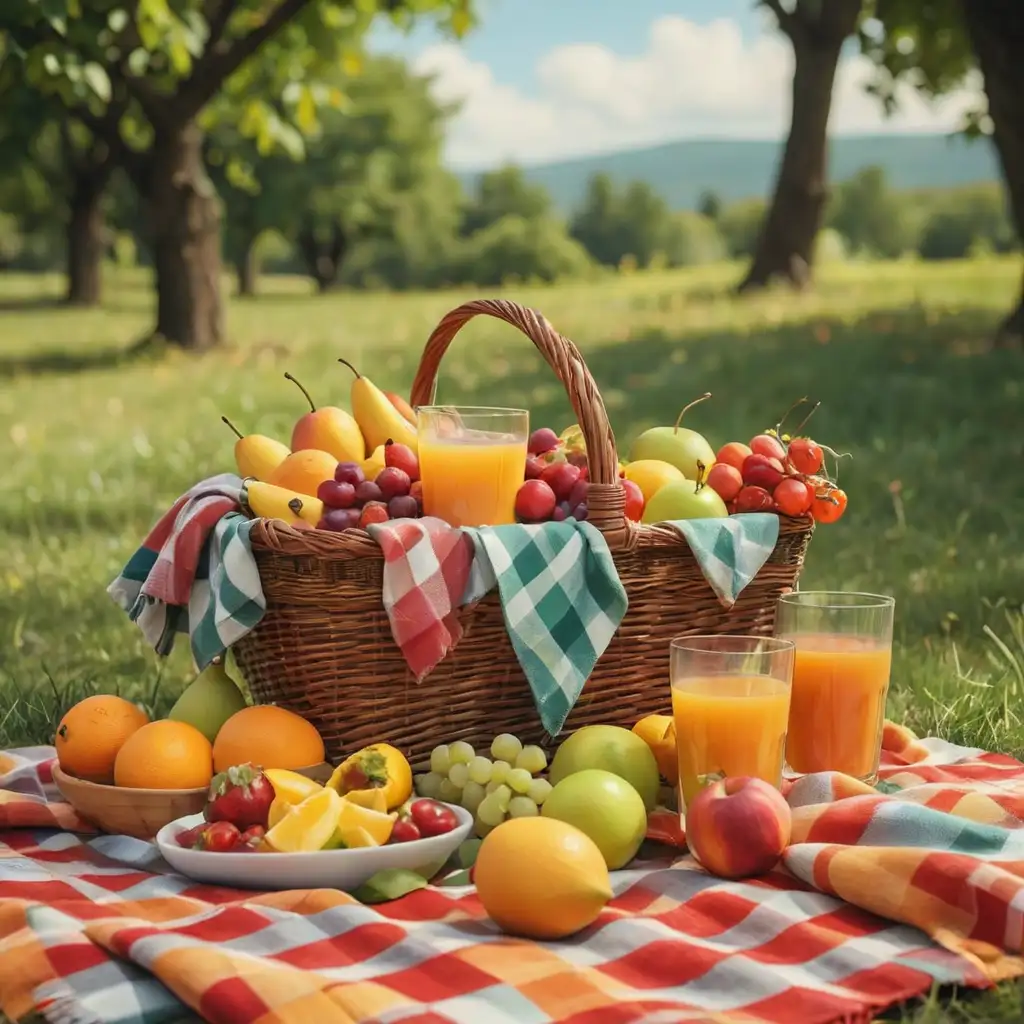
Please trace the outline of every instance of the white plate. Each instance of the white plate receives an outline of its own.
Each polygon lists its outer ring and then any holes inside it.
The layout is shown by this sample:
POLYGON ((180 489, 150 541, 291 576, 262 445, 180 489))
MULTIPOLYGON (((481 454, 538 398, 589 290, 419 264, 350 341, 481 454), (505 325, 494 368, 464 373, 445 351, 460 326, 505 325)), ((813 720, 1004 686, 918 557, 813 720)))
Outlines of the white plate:
POLYGON ((235 887, 269 890, 328 888, 349 891, 358 887, 379 871, 390 869, 408 869, 430 876, 439 869, 470 833, 474 817, 465 809, 456 805, 446 804, 458 818, 458 826, 449 833, 405 843, 384 846, 299 853, 219 853, 187 849, 176 844, 176 834, 204 822, 202 814, 183 817, 163 827, 154 839, 163 858, 179 873, 199 882, 235 887))

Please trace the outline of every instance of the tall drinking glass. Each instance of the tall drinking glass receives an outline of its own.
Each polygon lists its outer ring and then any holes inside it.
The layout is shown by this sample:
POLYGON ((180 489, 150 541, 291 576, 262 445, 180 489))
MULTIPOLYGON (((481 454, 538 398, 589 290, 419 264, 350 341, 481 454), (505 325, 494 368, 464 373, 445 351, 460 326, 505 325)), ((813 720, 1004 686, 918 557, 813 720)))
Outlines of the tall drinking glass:
POLYGON ((887 692, 890 678, 894 601, 893 597, 859 593, 801 591, 783 595, 778 602, 775 635, 792 641, 796 646, 786 758, 787 774, 798 775, 835 770, 872 784, 877 780, 887 692))
POLYGON ((529 432, 528 410, 482 407, 427 406, 417 408, 418 434, 418 453, 423 491, 423 508, 426 515, 439 517, 456 527, 511 524, 515 521, 515 498, 524 480, 529 432))
POLYGON ((679 800, 682 813, 706 784, 727 776, 755 776, 777 787, 781 785, 795 647, 790 641, 770 637, 706 635, 682 637, 671 641, 670 672, 679 769, 679 800))

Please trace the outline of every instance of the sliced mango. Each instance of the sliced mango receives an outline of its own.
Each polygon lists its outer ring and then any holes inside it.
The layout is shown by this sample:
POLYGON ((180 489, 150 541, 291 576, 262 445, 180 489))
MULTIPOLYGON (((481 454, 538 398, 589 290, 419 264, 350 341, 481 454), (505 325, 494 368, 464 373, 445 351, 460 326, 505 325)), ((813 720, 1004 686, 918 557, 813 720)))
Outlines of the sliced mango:
POLYGON ((274 851, 286 853, 313 852, 323 849, 331 840, 338 826, 343 801, 334 790, 324 788, 293 807, 266 833, 265 841, 274 851))

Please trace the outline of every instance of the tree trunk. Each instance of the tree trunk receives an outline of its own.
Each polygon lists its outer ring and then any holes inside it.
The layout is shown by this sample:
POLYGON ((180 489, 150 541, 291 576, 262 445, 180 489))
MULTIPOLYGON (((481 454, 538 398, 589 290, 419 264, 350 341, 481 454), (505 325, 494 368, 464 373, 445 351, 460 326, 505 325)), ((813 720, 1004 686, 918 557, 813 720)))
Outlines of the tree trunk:
POLYGON ((75 174, 69 202, 69 218, 66 231, 67 290, 66 303, 89 308, 98 305, 101 297, 102 266, 105 225, 102 203, 112 168, 104 166, 80 171, 75 174))
POLYGON ((202 134, 193 122, 175 130, 158 130, 148 159, 142 187, 153 250, 157 292, 157 321, 155 333, 173 344, 196 351, 212 348, 224 341, 224 310, 221 291, 221 212, 219 198, 205 168, 201 151, 202 134))
POLYGON ((329 237, 325 240, 321 238, 312 222, 306 222, 299 232, 298 244, 309 275, 315 281, 319 293, 323 294, 331 289, 337 280, 343 261, 348 249, 348 239, 340 224, 336 222, 331 225, 329 237))
POLYGON ((255 296, 257 283, 259 275, 259 261, 254 237, 247 236, 241 244, 236 264, 236 268, 238 284, 238 296, 251 297, 255 296))
POLYGON ((829 6, 814 16, 798 5, 782 26, 791 39, 795 60, 791 101, 791 122, 776 180, 773 197, 760 232, 751 267, 737 290, 743 292, 764 287, 779 278, 800 289, 809 282, 815 241, 822 223, 828 194, 827 163, 828 127, 834 82, 843 42, 853 32, 862 0, 829 0, 829 6))
MULTIPOLYGON (((1017 7, 1019 0, 964 0, 962 6, 967 27, 983 78, 993 130, 993 141, 1001 164, 1012 215, 1019 239, 1024 240, 1024 57, 1024 28, 1017 7)), ((1024 347, 1024 282, 1022 291, 1015 310, 1004 320, 996 334, 995 343, 998 347, 1024 347)))

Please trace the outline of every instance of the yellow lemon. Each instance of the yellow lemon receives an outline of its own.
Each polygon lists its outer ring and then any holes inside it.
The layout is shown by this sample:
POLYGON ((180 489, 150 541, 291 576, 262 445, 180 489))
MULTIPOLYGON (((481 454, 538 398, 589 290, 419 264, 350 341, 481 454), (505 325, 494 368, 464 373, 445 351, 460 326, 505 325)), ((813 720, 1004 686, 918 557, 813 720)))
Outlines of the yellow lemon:
POLYGON ((334 790, 323 788, 316 793, 292 808, 266 834, 265 839, 267 844, 276 851, 290 853, 311 852, 323 849, 334 835, 342 808, 343 801, 334 790))
POLYGON ((342 804, 334 833, 331 840, 332 844, 349 847, 386 844, 392 832, 395 816, 359 805, 350 801, 347 797, 342 799, 342 804), (365 836, 370 837, 370 842, 366 841, 365 836))
POLYGON ((280 799, 289 804, 297 804, 318 792, 323 788, 320 784, 309 778, 296 772, 284 769, 266 769, 265 774, 273 786, 276 798, 280 799))
POLYGON ((281 797, 275 797, 268 811, 268 830, 273 828, 288 814, 289 814, 295 805, 281 797))
POLYGON ((377 812, 383 813, 387 811, 387 801, 384 790, 379 788, 355 790, 345 793, 345 799, 350 802, 377 812))
POLYGON ((645 502, 649 502, 656 492, 669 483, 685 480, 684 474, 677 468, 669 463, 658 460, 647 459, 628 463, 625 467, 625 477, 638 485, 643 494, 645 502))
POLYGON ((383 845, 375 841, 374 837, 364 828, 357 827, 346 831, 346 837, 345 848, 375 847, 381 845, 383 845))

